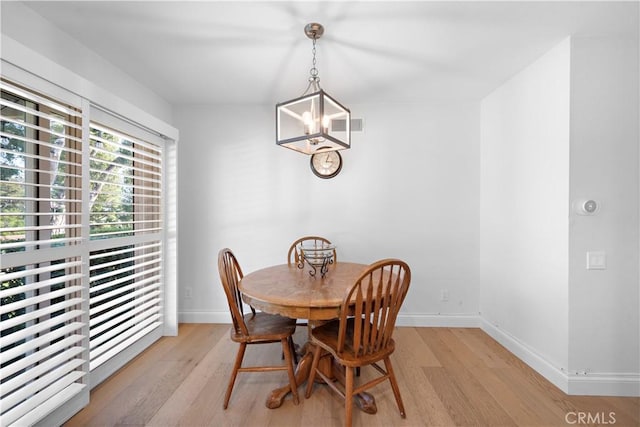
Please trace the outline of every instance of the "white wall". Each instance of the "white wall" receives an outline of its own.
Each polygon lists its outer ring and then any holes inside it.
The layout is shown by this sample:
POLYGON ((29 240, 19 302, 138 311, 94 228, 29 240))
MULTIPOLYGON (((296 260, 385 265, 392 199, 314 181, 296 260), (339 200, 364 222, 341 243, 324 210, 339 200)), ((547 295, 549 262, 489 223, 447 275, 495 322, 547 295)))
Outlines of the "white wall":
POLYGON ((290 243, 302 235, 317 234, 325 236, 338 245, 338 259, 367 263, 386 257, 403 257, 410 265, 413 273, 410 293, 403 308, 401 321, 407 324, 436 324, 448 315, 447 322, 464 322, 468 316, 477 322, 478 302, 479 110, 478 105, 432 106, 412 105, 350 105, 353 115, 365 119, 365 133, 354 135, 352 149, 342 152, 344 163, 342 172, 332 180, 321 180, 310 173, 308 156, 275 146, 274 106, 220 107, 181 107, 174 110, 175 122, 181 130, 181 143, 179 147, 180 315, 184 321, 228 321, 228 308, 219 282, 216 261, 217 251, 226 246, 234 250, 246 273, 272 264, 285 263, 290 243), (449 302, 440 302, 441 289, 449 290, 449 302), (191 297, 185 298, 190 287, 191 297))
POLYGON ((480 308, 484 329, 559 387, 571 394, 640 395, 640 371, 639 206, 639 127, 638 39, 620 39, 601 36, 568 38, 483 100, 481 110, 481 135, 480 308), (604 251, 607 257, 606 270, 586 270, 588 251, 604 251), (579 215, 576 208, 578 201, 595 199, 601 207, 594 215, 579 215))
MULTIPOLYGON (((143 108, 145 118, 150 122, 147 126, 154 127, 160 126, 157 120, 171 123, 171 105, 141 83, 136 81, 117 67, 84 46, 81 41, 73 38, 50 23, 27 6, 18 2, 1 1, 1 30, 4 37, 2 41, 2 56, 6 61, 20 46, 14 46, 15 41, 68 71, 72 70, 74 77, 56 67, 39 67, 38 75, 95 102, 100 102, 102 106, 120 112, 124 109, 131 109, 131 105, 143 108), (80 82, 75 76, 87 80, 80 82)), ((35 58, 33 53, 25 51, 24 56, 20 55, 14 62, 19 61, 27 70, 31 66, 42 62, 39 58, 35 58)))
POLYGON ((578 393, 588 392, 593 383, 610 384, 610 393, 615 394, 622 390, 615 382, 635 381, 635 394, 640 393, 640 282, 638 270, 639 182, 638 167, 639 115, 638 38, 628 40, 599 37, 576 37, 572 39, 571 54, 571 162, 570 189, 572 202, 585 199, 596 199, 602 207, 594 216, 581 216, 571 212, 569 240, 570 249, 569 268, 569 371, 572 376, 571 391, 578 393), (607 270, 586 270, 586 255, 587 251, 606 251, 607 270))
POLYGON ((481 289, 480 306, 481 314, 488 327, 518 342, 525 348, 552 365, 552 369, 566 369, 568 364, 568 261, 569 135, 570 44, 568 38, 484 99, 481 105, 481 154, 480 253, 481 289))

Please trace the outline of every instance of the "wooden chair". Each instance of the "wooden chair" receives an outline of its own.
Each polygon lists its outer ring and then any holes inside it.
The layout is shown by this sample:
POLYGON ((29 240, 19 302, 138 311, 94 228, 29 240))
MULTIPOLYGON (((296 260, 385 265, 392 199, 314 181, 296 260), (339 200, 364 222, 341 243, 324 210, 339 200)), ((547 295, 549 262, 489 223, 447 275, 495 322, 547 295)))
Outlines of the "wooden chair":
POLYGON ((408 265, 403 260, 387 259, 371 264, 355 283, 343 299, 339 319, 311 329, 310 341, 315 347, 310 377, 307 384, 306 397, 310 397, 316 375, 320 376, 330 387, 345 399, 345 425, 351 427, 353 400, 353 396, 383 382, 385 378, 389 380, 402 418, 406 416, 390 357, 396 347, 392 336, 397 315, 409 287, 411 275, 408 265), (346 368, 344 390, 319 370, 318 365, 323 350, 330 353, 338 363, 346 368), (372 365, 381 375, 360 386, 354 386, 354 368, 362 367, 372 365), (377 364, 380 360, 384 361, 385 370, 377 364))
POLYGON ((238 288, 238 283, 244 275, 234 254, 229 248, 221 249, 218 255, 218 268, 221 280, 227 299, 233 323, 230 333, 231 339, 240 344, 231 376, 226 392, 223 407, 227 408, 238 372, 258 372, 287 370, 294 402, 297 406, 299 401, 292 357, 293 347, 292 336, 295 332, 296 320, 281 316, 258 312, 251 306, 251 313, 245 314, 241 294, 238 288), (261 366, 241 367, 247 344, 261 344, 281 342, 285 361, 285 365, 279 366, 261 366))
MULTIPOLYGON (((297 265, 300 261, 301 254, 300 251, 300 245, 304 243, 319 244, 323 243, 332 244, 329 240, 323 237, 315 236, 306 236, 298 239, 290 246, 287 256, 288 264, 291 265, 297 265)), ((337 260, 337 254, 335 248, 333 251, 333 261, 336 262, 337 260)))

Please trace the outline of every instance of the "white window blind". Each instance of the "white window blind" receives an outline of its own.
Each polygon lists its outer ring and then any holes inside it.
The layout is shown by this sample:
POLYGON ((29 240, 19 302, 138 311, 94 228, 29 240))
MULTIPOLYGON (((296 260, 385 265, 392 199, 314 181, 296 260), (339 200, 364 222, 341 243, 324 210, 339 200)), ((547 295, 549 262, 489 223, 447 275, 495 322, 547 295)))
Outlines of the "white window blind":
POLYGON ((162 247, 163 235, 162 148, 156 145, 92 122, 90 128, 90 298, 90 368, 94 370, 144 336, 162 325, 162 247))
POLYGON ((82 295, 82 166, 82 116, 78 109, 2 81, 1 87, 0 162, 0 300, 0 388, 1 400, 0 425, 30 425, 40 420, 57 407, 82 393, 88 394, 87 380, 88 344, 86 333, 87 310, 82 295))
POLYGON ((0 426, 19 426, 63 420, 89 400, 89 386, 99 382, 162 335, 164 283, 164 244, 163 139, 131 123, 89 106, 88 102, 75 97, 89 112, 56 100, 1 79, 0 174, 0 399, 0 426))

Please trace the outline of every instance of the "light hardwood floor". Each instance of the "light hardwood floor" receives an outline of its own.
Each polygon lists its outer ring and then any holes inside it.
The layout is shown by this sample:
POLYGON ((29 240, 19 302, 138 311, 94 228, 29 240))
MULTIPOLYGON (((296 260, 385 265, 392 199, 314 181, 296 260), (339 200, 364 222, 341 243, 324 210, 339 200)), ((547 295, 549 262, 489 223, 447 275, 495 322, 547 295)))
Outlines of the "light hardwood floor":
MULTIPOLYGON (((422 328, 402 327, 395 330, 396 350, 392 357, 407 414, 407 419, 400 418, 390 386, 386 382, 370 390, 377 400, 378 414, 370 415, 354 409, 354 426, 580 426, 578 417, 585 421, 596 419, 609 426, 640 426, 640 398, 568 396, 540 376, 479 329, 422 328)), ((240 373, 227 410, 222 409, 223 397, 237 348, 229 338, 229 325, 207 324, 181 324, 178 336, 163 338, 91 392, 91 404, 67 422, 68 426, 342 426, 344 417, 343 402, 325 386, 316 384, 311 399, 304 399, 304 388, 300 386, 301 403, 296 407, 289 395, 280 408, 271 410, 265 407, 266 397, 271 390, 287 383, 286 373, 240 373)), ((244 363, 265 362, 281 363, 281 349, 279 344, 249 347, 244 363)), ((306 328, 299 328, 294 339, 299 343, 306 341, 306 328)), ((363 368, 361 375, 366 379, 370 368, 363 368)))

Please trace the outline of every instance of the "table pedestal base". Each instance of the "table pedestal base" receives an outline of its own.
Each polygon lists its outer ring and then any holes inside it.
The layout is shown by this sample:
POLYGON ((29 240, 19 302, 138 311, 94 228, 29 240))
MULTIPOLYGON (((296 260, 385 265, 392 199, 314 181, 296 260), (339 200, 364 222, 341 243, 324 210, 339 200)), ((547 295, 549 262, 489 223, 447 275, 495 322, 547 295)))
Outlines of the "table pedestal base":
MULTIPOLYGON (((305 354, 299 362, 296 371, 296 382, 299 387, 307 381, 310 374, 313 357, 312 347, 308 342, 305 346, 305 354)), ((344 385, 345 381, 344 370, 339 364, 335 363, 329 354, 320 360, 319 369, 323 370, 330 378, 334 378, 344 385)), ((354 401, 357 407, 364 412, 370 414, 375 414, 377 410, 374 396, 366 392, 362 392, 354 396, 354 401)), ((274 409, 281 406, 287 394, 291 392, 290 384, 274 390, 273 390, 267 398, 266 405, 269 409, 274 409)))

